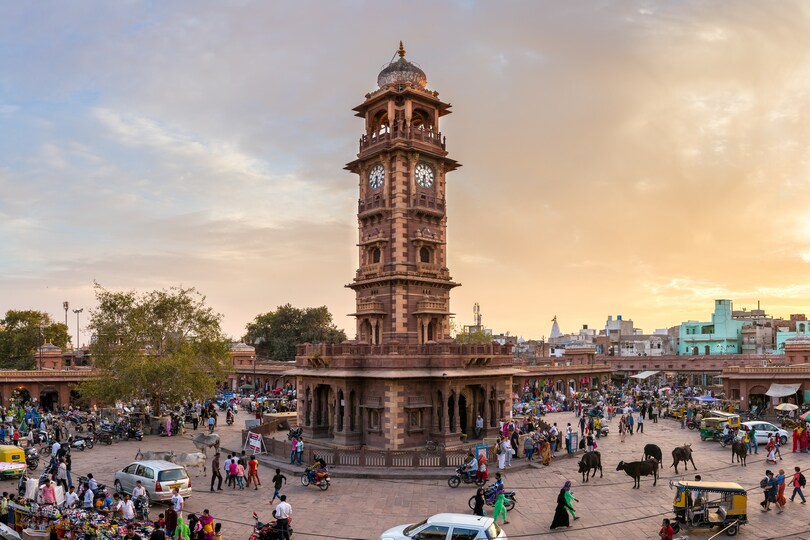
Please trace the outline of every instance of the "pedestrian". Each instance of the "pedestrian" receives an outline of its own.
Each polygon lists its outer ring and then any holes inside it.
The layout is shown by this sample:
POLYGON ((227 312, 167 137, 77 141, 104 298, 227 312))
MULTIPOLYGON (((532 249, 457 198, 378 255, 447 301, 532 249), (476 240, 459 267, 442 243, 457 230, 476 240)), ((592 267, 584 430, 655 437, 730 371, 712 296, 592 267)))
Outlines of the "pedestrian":
POLYGON ((287 479, 281 472, 280 468, 276 468, 275 473, 272 479, 274 486, 274 493, 272 498, 270 502, 272 504, 277 497, 279 497, 281 488, 283 483, 286 483, 287 479))
POLYGON ((208 425, 209 433, 213 433, 215 427, 215 423, 216 421, 214 416, 209 416, 208 421, 207 419, 208 425))
POLYGON ((626 434, 627 429, 624 416, 622 416, 619 422, 619 426, 620 442, 623 443, 625 442, 626 434))
POLYGON ((776 502, 776 496, 778 488, 778 484, 771 470, 766 470, 766 476, 760 483, 761 488, 764 490, 764 499, 760 504, 764 511, 771 511, 770 504, 776 502))
POLYGON ((502 524, 508 524, 507 517, 507 511, 505 507, 506 503, 506 497, 502 491, 497 494, 494 506, 493 517, 493 522, 496 523, 499 516, 502 516, 503 520, 502 524))
POLYGON ((775 453, 779 458, 780 462, 782 460, 781 451, 780 452, 781 444, 781 439, 779 435, 775 433, 773 439, 774 443, 774 447, 775 453))
POLYGON ((787 501, 784 494, 786 483, 785 473, 784 469, 779 469, 778 473, 776 476, 777 483, 777 487, 776 504, 778 508, 778 513, 782 512, 787 501))
POLYGON ((473 510, 474 515, 483 517, 486 515, 484 509, 485 501, 484 492, 483 488, 479 487, 476 492, 474 505, 473 510))
POLYGON ((569 515, 568 512, 569 508, 567 502, 565 492, 565 488, 562 488, 558 494, 554 517, 550 527, 551 530, 561 527, 570 527, 569 515))
POLYGON ((637 428, 638 433, 643 433, 644 431, 644 416, 643 414, 639 414, 638 423, 637 422, 638 430, 637 428))
POLYGON ((286 502, 286 495, 282 495, 279 497, 280 501, 273 512, 276 518, 276 526, 281 536, 281 540, 289 540, 289 520, 292 515, 292 509, 290 504, 286 502))
POLYGON ((261 484, 258 475, 258 462, 255 455, 252 455, 248 463, 248 468, 247 487, 249 487, 252 481, 256 491, 261 484))
POLYGON ((662 522, 662 526, 659 532, 659 536, 661 540, 673 540, 674 536, 674 530, 670 523, 670 519, 664 518, 662 522))
POLYGON ((801 504, 806 504, 806 500, 803 494, 803 488, 806 484, 806 480, 804 476, 801 472, 800 467, 796 466, 794 469, 794 473, 792 482, 793 488, 792 494, 790 498, 791 502, 793 502, 796 495, 798 494, 801 499, 801 504))
POLYGON ((227 486, 231 486, 233 480, 230 473, 230 466, 234 457, 230 453, 224 462, 225 480, 227 486))
MULTIPOLYGON (((756 428, 752 425, 749 430, 749 435, 751 444, 753 448, 753 452, 758 455, 758 442, 756 438, 756 428)), ((749 447, 749 455, 751 454, 751 450, 749 447)))
POLYGON ((534 446, 533 441, 531 436, 527 436, 524 440, 524 452, 525 456, 528 461, 532 461, 532 458, 534 450, 534 446))
POLYGON ((304 451, 304 442, 303 438, 300 438, 297 445, 296 450, 296 455, 297 463, 300 467, 302 464, 303 457, 304 451))
POLYGON ((505 457, 505 467, 511 467, 511 462, 513 451, 510 440, 509 438, 504 438, 502 445, 502 450, 505 457))
POLYGON ((199 518, 198 522, 200 527, 200 531, 198 535, 201 540, 215 540, 214 527, 214 520, 210 513, 208 509, 204 509, 203 513, 199 518))
POLYGON ((800 450, 803 454, 808 452, 808 446, 810 434, 808 434, 808 429, 805 428, 801 431, 800 436, 800 450))
POLYGON ((245 480, 245 469, 243 460, 239 459, 236 464, 236 478, 239 490, 244 490, 245 486, 244 484, 245 480))
POLYGON ((195 408, 192 412, 192 426, 194 431, 198 430, 199 420, 199 414, 195 408))
POLYGON ((576 516, 575 511, 572 505, 572 501, 579 502, 572 493, 570 489, 571 485, 571 481, 565 481, 564 487, 567 509, 573 519, 577 520, 579 516, 576 516))
POLYGON ((488 481, 488 473, 486 453, 484 452, 479 455, 478 464, 477 479, 480 481, 488 481))
POLYGON ((801 429, 797 426, 793 428, 792 435, 792 453, 796 453, 799 448, 800 430, 801 429))
POLYGON ((589 433, 585 438, 585 442, 586 452, 592 452, 594 449, 594 440, 593 436, 589 433))
POLYGON ((290 460, 290 464, 294 464, 296 460, 297 454, 297 450, 298 440, 295 436, 291 440, 290 460))
POLYGON ((630 414, 628 414, 627 418, 628 432, 631 437, 633 434, 634 418, 631 410, 630 414))
POLYGON ((572 454, 572 449, 571 447, 573 430, 571 424, 567 423, 566 429, 565 440, 565 445, 567 454, 572 454))
POLYGON ((579 425, 581 433, 581 437, 584 437, 585 430, 586 424, 586 419, 582 416, 581 416, 579 421, 579 425))
POLYGON ((484 424, 484 420, 481 416, 480 414, 479 414, 476 419, 474 431, 475 435, 476 438, 480 437, 481 433, 483 432, 484 424))
POLYGON ((212 475, 211 480, 210 491, 214 492, 214 483, 218 478, 218 485, 217 490, 220 491, 222 490, 222 486, 223 478, 220 471, 220 453, 216 452, 212 461, 212 475))

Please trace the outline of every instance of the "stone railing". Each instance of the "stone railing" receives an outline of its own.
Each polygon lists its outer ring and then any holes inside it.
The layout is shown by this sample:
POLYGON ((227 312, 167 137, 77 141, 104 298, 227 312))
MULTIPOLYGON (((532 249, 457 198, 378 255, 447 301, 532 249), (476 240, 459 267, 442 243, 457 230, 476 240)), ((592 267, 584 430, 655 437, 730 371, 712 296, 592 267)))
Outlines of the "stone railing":
POLYGON ((377 313, 384 312, 384 306, 383 302, 375 301, 369 301, 365 302, 358 302, 357 307, 357 313, 377 313))
POLYGON ((417 302, 417 312, 434 312, 443 313, 447 311, 447 304, 442 301, 424 300, 417 302))
POLYGON ((372 132, 361 137, 359 146, 360 152, 370 149, 378 145, 391 142, 415 142, 444 150, 445 148, 445 139, 440 132, 417 128, 406 128, 389 129, 385 128, 380 132, 372 132))
POLYGON ((724 374, 740 373, 741 374, 757 374, 761 375, 766 374, 800 374, 798 375, 806 376, 810 370, 807 366, 799 366, 772 365, 764 367, 758 366, 730 366, 723 369, 724 374))
POLYGON ((315 355, 335 357, 333 356, 388 355, 440 355, 444 354, 457 355, 474 355, 495 356, 512 354, 512 348, 510 344, 502 345, 497 343, 481 344, 460 344, 453 342, 448 343, 406 344, 394 343, 375 345, 348 343, 336 344, 302 344, 297 346, 297 357, 305 357, 315 355))

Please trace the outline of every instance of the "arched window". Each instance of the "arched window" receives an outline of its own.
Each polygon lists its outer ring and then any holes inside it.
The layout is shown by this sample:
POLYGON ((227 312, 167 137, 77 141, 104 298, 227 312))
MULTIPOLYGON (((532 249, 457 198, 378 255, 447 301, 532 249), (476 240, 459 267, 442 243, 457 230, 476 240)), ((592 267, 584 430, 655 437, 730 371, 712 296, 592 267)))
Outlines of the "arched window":
POLYGON ((710 347, 711 346, 707 345, 705 347, 705 353, 706 355, 710 355, 710 347))
POLYGON ((422 247, 420 250, 420 262, 425 263, 430 263, 431 261, 431 250, 426 247, 422 247))
POLYGON ((380 263, 381 259, 381 252, 380 248, 376 247, 372 249, 372 264, 376 264, 380 263))

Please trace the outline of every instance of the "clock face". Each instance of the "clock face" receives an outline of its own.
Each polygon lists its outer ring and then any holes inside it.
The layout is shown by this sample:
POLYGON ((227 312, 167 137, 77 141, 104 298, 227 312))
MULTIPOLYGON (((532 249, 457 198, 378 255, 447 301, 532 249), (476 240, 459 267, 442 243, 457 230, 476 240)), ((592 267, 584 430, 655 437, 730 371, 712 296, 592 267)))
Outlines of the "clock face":
POLYGON ((424 163, 418 163, 415 169, 415 175, 416 181, 419 186, 424 188, 428 188, 432 187, 434 180, 434 173, 432 168, 428 165, 424 163))
POLYGON ((380 188, 383 184, 385 175, 383 166, 377 163, 371 170, 368 177, 368 181, 369 185, 372 189, 376 189, 380 188))

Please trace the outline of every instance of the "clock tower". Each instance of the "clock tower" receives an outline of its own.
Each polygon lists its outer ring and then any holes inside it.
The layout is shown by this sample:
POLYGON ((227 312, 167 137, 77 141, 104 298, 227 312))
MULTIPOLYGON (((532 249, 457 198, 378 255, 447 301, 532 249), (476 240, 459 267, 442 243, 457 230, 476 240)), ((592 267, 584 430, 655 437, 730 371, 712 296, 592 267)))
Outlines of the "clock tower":
POLYGON ((406 52, 401 42, 396 57, 377 76, 378 89, 366 95, 363 103, 353 109, 365 122, 365 130, 360 138, 357 159, 347 164, 346 169, 358 175, 359 187, 358 215, 359 235, 359 266, 354 281, 348 285, 356 294, 357 339, 362 343, 377 345, 390 343, 421 344, 450 338, 449 292, 459 284, 452 281, 447 266, 446 241, 446 174, 461 166, 449 157, 439 126, 440 118, 450 113, 450 104, 440 101, 438 92, 427 89, 427 77, 419 67, 405 58, 406 52))

